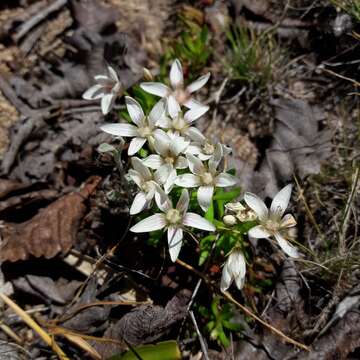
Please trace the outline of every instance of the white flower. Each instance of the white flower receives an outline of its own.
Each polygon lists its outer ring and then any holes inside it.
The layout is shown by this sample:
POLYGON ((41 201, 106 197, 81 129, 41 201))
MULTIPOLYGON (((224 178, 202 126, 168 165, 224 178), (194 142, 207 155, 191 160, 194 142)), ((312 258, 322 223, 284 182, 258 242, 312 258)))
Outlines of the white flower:
POLYGON ((231 215, 226 215, 223 217, 223 221, 225 225, 232 226, 236 224, 237 222, 237 220, 235 216, 231 215))
POLYGON ((243 222, 249 221, 253 221, 257 219, 257 216, 254 211, 247 207, 246 207, 239 202, 234 202, 236 203, 229 203, 225 204, 225 208, 230 211, 235 213, 236 218, 240 221, 243 222))
MULTIPOLYGON (((216 144, 209 139, 204 136, 197 128, 193 127, 188 129, 186 134, 193 142, 189 146, 186 152, 198 156, 200 160, 205 161, 209 159, 215 153, 216 144)), ((224 155, 227 155, 231 153, 231 148, 223 144, 221 144, 223 151, 224 155)))
POLYGON ((210 206, 215 187, 227 187, 235 185, 238 181, 234 176, 223 172, 219 172, 217 168, 222 158, 223 153, 221 145, 219 143, 216 147, 214 154, 208 161, 208 166, 204 165, 201 160, 190 154, 186 154, 192 174, 187 174, 179 175, 175 180, 176 185, 187 188, 198 187, 197 196, 198 202, 201 208, 206 212, 210 206))
POLYGON ((194 130, 198 130, 190 125, 208 111, 208 107, 196 107, 189 110, 183 115, 181 110, 178 104, 176 104, 177 112, 169 117, 164 116, 161 120, 157 122, 157 125, 162 128, 169 130, 168 133, 173 133, 179 135, 188 136, 190 137, 191 130, 196 131, 194 130))
POLYGON ((245 193, 244 199, 247 204, 256 214, 259 220, 260 224, 250 229, 248 233, 250 237, 259 238, 267 238, 274 236, 282 250, 289 256, 295 258, 299 257, 297 249, 290 244, 281 234, 281 232, 289 228, 296 226, 296 222, 293 216, 289 214, 283 216, 289 203, 292 189, 292 185, 287 185, 277 193, 272 202, 269 210, 263 201, 256 195, 249 192, 245 193))
POLYGON ((138 152, 148 140, 151 144, 153 141, 153 135, 157 128, 155 123, 158 121, 164 116, 165 110, 165 105, 163 101, 159 101, 152 109, 148 116, 145 115, 139 103, 134 99, 130 97, 125 97, 126 106, 131 119, 135 125, 126 123, 106 124, 100 127, 104 132, 117 136, 130 137, 135 137, 131 141, 128 150, 128 155, 133 155, 138 152))
POLYGON ((207 82, 210 76, 210 73, 203 75, 185 88, 184 87, 183 69, 180 62, 177 58, 171 66, 170 77, 171 88, 159 82, 149 82, 141 83, 140 86, 143 90, 154 95, 166 98, 168 107, 169 114, 172 116, 177 116, 177 109, 179 105, 183 105, 189 109, 203 107, 205 106, 198 102, 192 97, 192 93, 202 88, 207 82))
POLYGON ((246 264, 244 256, 242 252, 236 247, 229 255, 223 268, 221 282, 220 287, 223 292, 227 290, 230 286, 233 281, 235 281, 237 287, 240 291, 244 284, 245 280, 246 268, 246 264))
POLYGON ((153 169, 157 169, 159 174, 160 179, 164 185, 164 188, 167 194, 174 185, 174 181, 177 175, 176 169, 186 169, 188 166, 188 160, 179 154, 183 153, 189 144, 183 137, 176 136, 172 138, 163 131, 159 129, 154 135, 154 147, 157 154, 152 154, 143 160, 143 164, 153 169))
POLYGON ((175 208, 173 206, 168 196, 163 192, 157 192, 156 195, 157 205, 163 213, 158 213, 140 221, 129 230, 136 233, 148 232, 162 229, 166 229, 170 256, 172 261, 175 262, 181 249, 183 236, 183 227, 191 227, 208 231, 215 231, 214 225, 196 213, 187 212, 189 204, 189 192, 184 188, 175 208))
POLYGON ((94 77, 98 83, 87 90, 83 95, 83 99, 90 100, 101 99, 101 108, 104 115, 108 114, 113 106, 116 98, 119 94, 122 87, 117 75, 115 71, 112 67, 108 66, 108 71, 109 75, 98 75, 94 77))
POLYGON ((136 157, 132 157, 131 161, 133 168, 128 171, 128 177, 139 187, 140 191, 135 197, 133 201, 132 205, 130 209, 130 215, 134 215, 139 213, 147 207, 148 207, 153 199, 158 188, 159 184, 161 184, 161 175, 157 172, 153 175, 149 169, 144 165, 140 159, 136 157))

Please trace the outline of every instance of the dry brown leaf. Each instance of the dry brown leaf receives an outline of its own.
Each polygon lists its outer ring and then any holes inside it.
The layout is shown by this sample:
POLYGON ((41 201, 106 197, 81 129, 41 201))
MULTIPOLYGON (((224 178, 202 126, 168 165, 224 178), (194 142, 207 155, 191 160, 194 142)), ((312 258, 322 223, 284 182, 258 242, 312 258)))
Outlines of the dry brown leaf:
POLYGON ((39 213, 29 220, 20 224, 8 223, 4 224, 1 232, 3 243, 0 249, 0 260, 13 262, 26 259, 31 255, 38 257, 43 256, 48 259, 53 257, 60 252, 66 253, 71 248, 75 241, 79 224, 86 211, 85 201, 95 189, 101 180, 99 176, 92 176, 85 184, 79 192, 75 192, 68 194, 57 200, 44 209, 40 210, 39 213))
POLYGON ((6 196, 12 192, 17 190, 21 190, 25 188, 29 187, 29 184, 25 184, 14 180, 2 179, 0 179, 0 198, 2 198, 6 196))

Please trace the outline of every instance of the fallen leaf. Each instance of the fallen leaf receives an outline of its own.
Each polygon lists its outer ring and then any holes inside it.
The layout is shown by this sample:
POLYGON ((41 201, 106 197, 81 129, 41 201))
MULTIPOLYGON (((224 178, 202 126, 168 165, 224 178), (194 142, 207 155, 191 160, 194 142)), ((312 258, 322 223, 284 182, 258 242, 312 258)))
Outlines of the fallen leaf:
MULTIPOLYGON (((171 329, 174 325, 185 317, 187 313, 187 305, 191 295, 189 291, 185 289, 175 295, 167 304, 165 308, 161 306, 153 305, 143 305, 136 308, 122 317, 119 321, 108 328, 103 337, 121 341, 125 340, 132 345, 138 345, 153 342, 159 339, 171 329)), ((104 345, 99 343, 96 348, 103 357, 108 357, 119 351, 123 351, 125 348, 115 344, 108 344, 104 345)))
POLYGON ((0 179, 0 198, 2 198, 14 191, 19 190, 26 188, 30 186, 30 184, 26 184, 13 180, 4 179, 0 179))
POLYGON ((39 213, 29 220, 25 222, 17 224, 11 223, 5 223, 1 231, 3 242, 0 251, 0 261, 12 261, 25 260, 31 255, 38 257, 43 256, 48 259, 54 257, 60 252, 65 253, 70 250, 76 239, 77 230, 81 220, 85 214, 86 208, 84 202, 95 189, 101 180, 99 176, 94 176, 88 179, 88 180, 80 191, 68 194, 57 200, 44 209, 40 210, 39 213))
POLYGON ((270 146, 266 151, 266 156, 262 163, 258 172, 256 172, 252 183, 253 187, 251 190, 264 197, 267 196, 272 197, 287 181, 292 180, 294 174, 298 175, 301 179, 311 174, 316 174, 320 172, 321 166, 331 155, 331 134, 329 130, 325 129, 320 129, 319 122, 324 119, 324 114, 319 107, 311 106, 307 101, 293 99, 278 99, 271 102, 275 107, 277 121, 275 127, 273 138, 270 146))

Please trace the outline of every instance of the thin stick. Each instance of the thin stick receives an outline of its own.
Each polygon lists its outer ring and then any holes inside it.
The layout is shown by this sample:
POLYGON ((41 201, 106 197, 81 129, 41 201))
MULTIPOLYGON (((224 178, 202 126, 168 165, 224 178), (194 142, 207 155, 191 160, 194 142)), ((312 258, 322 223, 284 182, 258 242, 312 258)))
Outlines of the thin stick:
MULTIPOLYGON (((250 310, 243 305, 239 303, 227 292, 221 292, 224 296, 226 298, 230 301, 236 305, 249 316, 251 317, 276 334, 282 338, 287 342, 299 347, 307 351, 310 351, 307 346, 296 341, 287 336, 282 332, 269 324, 260 318, 256 315, 250 310)), ((210 280, 203 274, 191 266, 177 258, 176 262, 180 265, 193 272, 202 278, 205 282, 209 284, 210 280)))
POLYGON ((292 344, 307 351, 311 350, 305 345, 292 339, 279 330, 274 327, 263 320, 256 315, 250 310, 246 307, 238 302, 232 297, 230 293, 226 292, 222 292, 222 293, 225 297, 227 299, 231 302, 237 306, 246 314, 254 319, 260 323, 268 329, 282 338, 287 342, 292 344))
POLYGON ((204 338, 202 336, 197 324, 194 314, 192 310, 190 310, 189 313, 190 317, 192 321, 196 332, 199 338, 200 345, 204 356, 205 358, 205 360, 210 360, 208 355, 207 348, 204 338))
POLYGON ((61 360, 70 360, 55 341, 52 337, 39 326, 29 315, 8 297, 4 294, 0 293, 0 298, 31 328, 46 342, 58 356, 61 360))
POLYGON ((43 9, 40 10, 36 15, 32 17, 27 21, 22 24, 19 28, 18 32, 14 35, 14 40, 17 42, 29 31, 35 26, 47 18, 47 16, 53 12, 60 10, 67 2, 67 0, 57 0, 53 2, 48 6, 43 9))

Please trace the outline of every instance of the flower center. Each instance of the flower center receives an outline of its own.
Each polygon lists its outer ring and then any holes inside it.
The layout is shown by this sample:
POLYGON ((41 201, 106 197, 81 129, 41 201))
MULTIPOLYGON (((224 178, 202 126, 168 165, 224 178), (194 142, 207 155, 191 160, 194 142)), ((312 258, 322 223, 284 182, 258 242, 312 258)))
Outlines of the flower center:
POLYGON ((173 120, 172 125, 175 130, 180 131, 185 130, 188 126, 188 125, 185 121, 182 116, 178 116, 177 118, 173 120))
POLYGON ((215 148, 213 144, 206 142, 204 146, 203 145, 203 150, 206 155, 212 155, 214 152, 215 148))
POLYGON ((174 92, 173 94, 175 98, 180 105, 182 105, 189 99, 189 95, 187 91, 182 88, 177 88, 174 92))
POLYGON ((146 181, 146 182, 142 184, 142 190, 147 193, 151 191, 154 185, 152 181, 146 181))
POLYGON ((211 185, 213 182, 213 177, 211 173, 210 172, 206 172, 201 175, 201 179, 204 185, 211 185))
POLYGON ((138 129, 138 131, 140 136, 143 137, 147 137, 151 135, 152 133, 152 131, 149 126, 145 126, 138 129))
POLYGON ((168 155, 168 156, 164 158, 165 163, 172 165, 175 163, 175 158, 170 155, 168 155))
POLYGON ((274 233, 278 231, 280 227, 279 222, 277 221, 271 220, 273 219, 268 219, 263 225, 269 232, 274 233))
POLYGON ((175 209, 171 209, 166 213, 165 217, 168 223, 172 225, 175 225, 180 223, 182 219, 182 217, 179 211, 180 210, 175 209))

